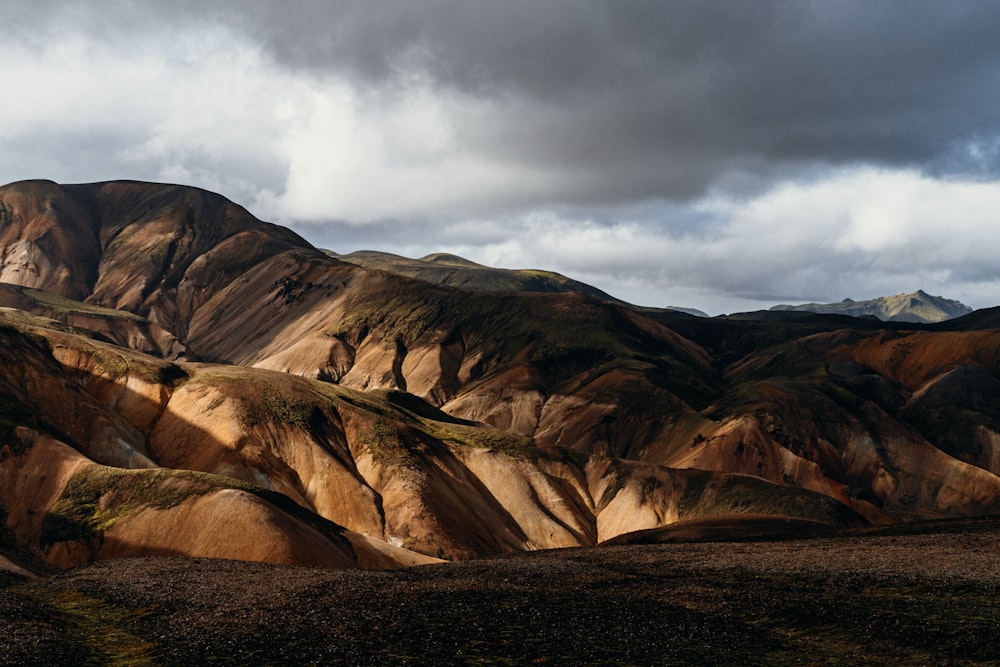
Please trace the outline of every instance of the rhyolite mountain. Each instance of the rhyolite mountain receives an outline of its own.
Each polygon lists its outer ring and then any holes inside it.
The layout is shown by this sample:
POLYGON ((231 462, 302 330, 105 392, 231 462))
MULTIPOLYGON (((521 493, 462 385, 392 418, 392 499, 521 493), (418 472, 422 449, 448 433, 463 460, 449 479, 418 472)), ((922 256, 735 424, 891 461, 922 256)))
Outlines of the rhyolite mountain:
POLYGON ((437 284, 475 291, 569 292, 576 292, 608 301, 624 303, 597 288, 551 271, 502 269, 485 266, 459 256, 447 253, 437 253, 418 259, 412 259, 389 253, 376 251, 357 251, 347 254, 338 254, 328 250, 329 255, 343 261, 369 269, 380 270, 437 284))
POLYGON ((857 317, 871 316, 884 321, 917 322, 929 323, 949 320, 971 313, 972 309, 958 301, 928 294, 922 290, 909 294, 901 294, 860 301, 855 301, 849 298, 837 303, 812 303, 797 305, 779 305, 772 307, 770 311, 800 311, 824 314, 839 314, 857 317))
POLYGON ((594 543, 709 516, 786 516, 831 526, 1000 513, 1000 335, 996 314, 986 310, 934 326, 808 314, 789 320, 701 318, 670 311, 647 311, 581 292, 463 289, 342 261, 216 194, 193 188, 132 182, 66 185, 31 180, 0 187, 0 437, 0 550, 10 558, 65 566, 128 555, 175 554, 347 567, 380 567, 594 543))

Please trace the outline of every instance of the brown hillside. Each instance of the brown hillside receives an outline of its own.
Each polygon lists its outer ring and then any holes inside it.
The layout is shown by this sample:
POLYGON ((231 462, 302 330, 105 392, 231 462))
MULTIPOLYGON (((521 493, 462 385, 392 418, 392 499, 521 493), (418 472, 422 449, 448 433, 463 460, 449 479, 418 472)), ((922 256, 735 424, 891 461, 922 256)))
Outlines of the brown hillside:
MULTIPOLYGON (((264 542, 286 561, 332 558, 370 565, 407 563, 425 557, 460 558, 600 542, 616 536, 704 516, 786 516, 838 525, 863 520, 875 523, 1000 513, 1000 420, 994 395, 1000 382, 1000 339, 993 330, 953 331, 832 316, 806 316, 792 320, 712 319, 637 310, 577 293, 471 292, 340 262, 217 195, 185 187, 125 182, 67 186, 28 181, 0 187, 0 318, 3 347, 0 476, 49 490, 29 503, 7 497, 3 522, 17 547, 60 564, 133 552, 112 543, 165 554, 185 540, 207 555, 198 534, 227 534, 207 518, 214 503, 230 503, 275 529, 264 542), (172 471, 167 487, 208 474, 215 485, 165 508, 122 501, 129 515, 106 525, 102 518, 118 492, 105 487, 80 522, 91 532, 48 543, 27 516, 51 514, 80 466, 93 463, 123 470, 172 471), (52 471, 26 464, 41 441, 64 448, 52 471), (154 543, 142 542, 155 525, 173 526, 154 543), (302 553, 285 544, 312 544, 302 553), (124 542, 117 533, 135 527, 124 542)), ((265 557, 233 539, 234 557, 265 557)))

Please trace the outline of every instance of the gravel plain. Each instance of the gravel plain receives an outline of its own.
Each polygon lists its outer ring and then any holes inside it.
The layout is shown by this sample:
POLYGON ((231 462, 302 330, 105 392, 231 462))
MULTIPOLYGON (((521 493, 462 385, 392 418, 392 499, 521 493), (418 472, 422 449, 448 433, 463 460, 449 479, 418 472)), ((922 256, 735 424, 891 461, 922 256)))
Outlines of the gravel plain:
POLYGON ((679 543, 570 549, 388 571, 332 571, 220 560, 157 558, 105 561, 31 582, 9 575, 0 580, 0 664, 346 664, 750 665, 1000 664, 1000 520, 944 523, 893 532, 858 532, 844 536, 760 541, 679 543))

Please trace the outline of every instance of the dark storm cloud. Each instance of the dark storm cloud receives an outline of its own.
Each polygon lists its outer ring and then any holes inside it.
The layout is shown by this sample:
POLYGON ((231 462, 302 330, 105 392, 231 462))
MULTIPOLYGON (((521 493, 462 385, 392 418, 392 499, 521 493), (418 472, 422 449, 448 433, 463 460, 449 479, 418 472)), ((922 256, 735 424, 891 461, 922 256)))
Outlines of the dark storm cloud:
POLYGON ((905 0, 677 0, 331 1, 307 0, 126 1, 14 0, 0 4, 5 40, 0 70, 0 173, 5 181, 39 176, 69 182, 123 177, 186 183, 219 191, 267 219, 294 226, 316 243, 344 253, 367 247, 415 256, 446 249, 490 265, 556 269, 643 304, 675 303, 717 312, 761 302, 867 298, 921 287, 978 305, 996 304, 1000 282, 995 211, 1000 209, 1000 39, 1000 2, 905 0))
POLYGON ((118 36, 155 26, 214 22, 255 41, 286 68, 349 79, 358 87, 381 91, 411 84, 415 77, 436 89, 492 101, 497 106, 488 124, 455 122, 463 150, 572 175, 550 189, 564 203, 614 202, 646 197, 689 198, 726 182, 765 187, 774 179, 816 162, 831 165, 860 163, 915 167, 928 173, 997 175, 996 138, 1000 133, 1000 89, 995 80, 1000 67, 999 2, 863 1, 622 1, 388 2, 384 3, 243 0, 238 2, 100 3, 101 11, 87 11, 87 4, 35 3, 6 17, 22 30, 59 14, 92 32, 118 36), (993 146, 992 159, 984 159, 983 147, 993 146))
POLYGON ((464 128, 469 148, 506 156, 508 160, 571 170, 580 175, 578 197, 601 188, 603 197, 696 196, 728 171, 751 171, 767 163, 795 167, 815 160, 832 165, 862 162, 966 173, 996 170, 998 164, 975 159, 975 145, 1000 135, 999 39, 1000 2, 941 3, 906 0, 875 2, 682 2, 324 3, 242 3, 233 7, 235 23, 262 40, 288 66, 343 73, 371 86, 389 86, 414 73, 426 77, 435 87, 505 102, 511 114, 490 127, 464 128))

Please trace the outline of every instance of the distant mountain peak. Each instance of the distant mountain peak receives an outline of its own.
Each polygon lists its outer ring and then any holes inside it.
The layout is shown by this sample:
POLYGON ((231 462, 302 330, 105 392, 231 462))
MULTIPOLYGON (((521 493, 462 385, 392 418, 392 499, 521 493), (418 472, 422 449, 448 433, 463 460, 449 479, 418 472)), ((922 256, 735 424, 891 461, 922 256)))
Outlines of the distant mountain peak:
POLYGON ((930 294, 919 288, 916 292, 899 294, 861 301, 855 301, 849 298, 837 303, 810 303, 798 305, 783 304, 772 307, 770 311, 801 311, 825 314, 838 314, 858 317, 873 316, 883 321, 895 321, 929 323, 945 321, 971 313, 973 309, 958 301, 930 294))
POLYGON ((703 311, 695 308, 676 306, 666 306, 666 310, 678 312, 698 317, 707 318, 710 316, 703 311))

